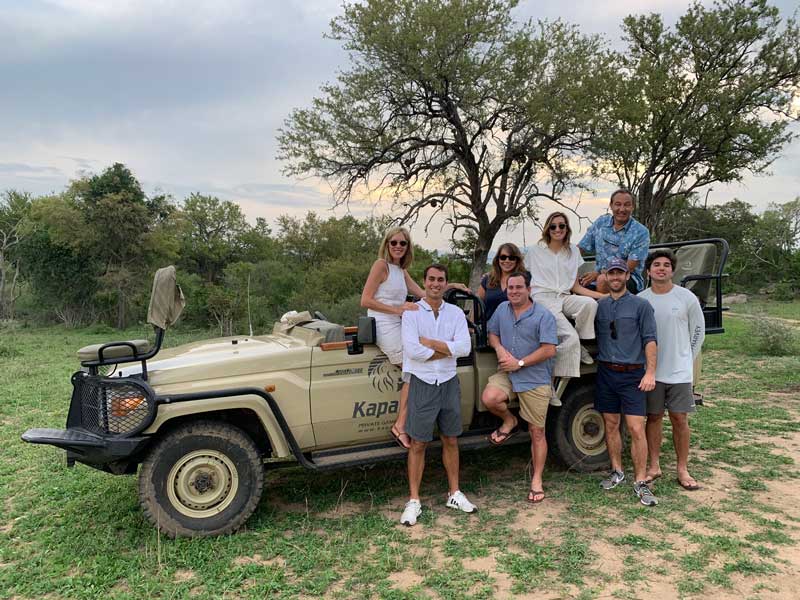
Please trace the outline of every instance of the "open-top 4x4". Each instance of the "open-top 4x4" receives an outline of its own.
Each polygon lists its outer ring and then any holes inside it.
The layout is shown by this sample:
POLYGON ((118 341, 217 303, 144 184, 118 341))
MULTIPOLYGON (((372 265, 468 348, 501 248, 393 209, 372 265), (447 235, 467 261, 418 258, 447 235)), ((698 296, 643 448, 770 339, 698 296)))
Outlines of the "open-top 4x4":
MULTIPOLYGON (((161 351, 165 329, 177 320, 184 303, 172 266, 157 271, 147 320, 155 327, 155 341, 137 340, 94 345, 78 350, 82 368, 72 376, 73 391, 65 430, 31 429, 22 434, 23 441, 65 448, 69 465, 79 462, 115 474, 139 473, 139 499, 145 513, 154 525, 170 536, 220 535, 238 529, 256 509, 262 493, 265 466, 298 465, 319 471, 402 458, 406 453, 389 439, 389 430, 396 417, 401 379, 399 369, 391 365, 375 344, 374 320, 363 316, 355 328, 310 318, 275 324, 273 334, 212 339, 161 351)), ((583 365, 581 378, 555 383, 563 407, 550 410, 547 427, 551 456, 568 468, 586 472, 608 466, 602 417, 593 408, 594 365, 583 365)), ((452 289, 445 299, 462 307, 469 316, 474 351, 458 361, 464 431, 459 445, 466 449, 489 446, 487 435, 498 425, 479 400, 488 377, 496 371, 496 355, 487 345, 486 321, 482 301, 471 294, 452 289)), ((699 297, 705 313, 707 333, 722 333, 721 278, 728 250, 725 240, 713 239, 660 245, 677 249, 676 283, 690 287, 699 297)), ((511 441, 525 441, 525 435, 511 441)))

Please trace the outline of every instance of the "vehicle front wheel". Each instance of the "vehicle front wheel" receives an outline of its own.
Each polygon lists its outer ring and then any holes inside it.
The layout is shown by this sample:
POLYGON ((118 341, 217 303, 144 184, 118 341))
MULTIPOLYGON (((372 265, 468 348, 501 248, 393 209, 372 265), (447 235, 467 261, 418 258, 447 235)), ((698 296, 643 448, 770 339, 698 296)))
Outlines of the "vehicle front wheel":
POLYGON ((263 467, 257 447, 249 436, 240 429, 230 424, 210 421, 198 421, 179 426, 165 435, 152 449, 142 465, 139 477, 139 500, 146 516, 157 528, 170 537, 194 537, 223 535, 235 531, 250 517, 258 505, 263 487, 263 467))
POLYGON ((553 413, 553 417, 547 427, 550 455, 567 468, 581 472, 590 472, 610 467, 610 462, 605 442, 605 428, 602 415, 594 409, 594 388, 591 384, 568 389, 562 398, 562 407, 553 413))

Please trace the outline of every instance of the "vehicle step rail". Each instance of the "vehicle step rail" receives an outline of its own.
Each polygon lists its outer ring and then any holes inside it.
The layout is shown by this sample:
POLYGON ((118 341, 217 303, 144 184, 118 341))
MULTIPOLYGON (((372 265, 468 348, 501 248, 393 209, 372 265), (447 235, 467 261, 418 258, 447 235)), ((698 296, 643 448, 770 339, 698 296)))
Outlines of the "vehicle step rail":
MULTIPOLYGON (((405 459, 407 451, 392 441, 348 448, 311 453, 310 462, 315 466, 314 470, 324 471, 405 459)), ((491 428, 466 432, 458 438, 460 452, 483 448, 490 446, 489 436, 495 430, 491 428)), ((529 444, 531 439, 526 435, 517 435, 504 442, 504 446, 515 444, 529 444)), ((441 440, 436 439, 428 445, 428 449, 437 450, 441 448, 441 440)))

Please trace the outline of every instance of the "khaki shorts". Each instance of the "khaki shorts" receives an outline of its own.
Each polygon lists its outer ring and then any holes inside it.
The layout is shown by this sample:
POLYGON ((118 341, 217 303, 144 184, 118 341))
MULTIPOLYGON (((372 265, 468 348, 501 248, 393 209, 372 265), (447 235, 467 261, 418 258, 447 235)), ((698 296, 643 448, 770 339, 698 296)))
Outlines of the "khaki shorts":
POLYGON ((510 400, 519 399, 520 409, 520 416, 527 422, 541 428, 545 427, 547 412, 552 393, 552 385, 544 385, 522 392, 514 392, 507 373, 503 372, 498 372, 489 377, 487 384, 502 390, 510 400))

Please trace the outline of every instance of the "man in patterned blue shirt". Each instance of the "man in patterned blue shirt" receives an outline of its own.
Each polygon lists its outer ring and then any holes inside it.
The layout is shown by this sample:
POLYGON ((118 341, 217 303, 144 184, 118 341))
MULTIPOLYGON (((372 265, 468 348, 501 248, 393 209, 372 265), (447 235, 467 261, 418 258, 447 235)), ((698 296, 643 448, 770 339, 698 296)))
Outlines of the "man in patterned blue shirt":
POLYGON ((650 240, 649 230, 633 217, 634 201, 632 194, 625 189, 618 189, 611 195, 610 204, 611 213, 599 217, 590 227, 578 245, 582 254, 596 254, 595 270, 580 276, 580 284, 585 287, 594 286, 598 292, 605 293, 609 291, 606 273, 610 260, 616 257, 626 260, 630 274, 628 288, 634 295, 644 288, 643 270, 645 261, 648 255, 650 240))

